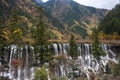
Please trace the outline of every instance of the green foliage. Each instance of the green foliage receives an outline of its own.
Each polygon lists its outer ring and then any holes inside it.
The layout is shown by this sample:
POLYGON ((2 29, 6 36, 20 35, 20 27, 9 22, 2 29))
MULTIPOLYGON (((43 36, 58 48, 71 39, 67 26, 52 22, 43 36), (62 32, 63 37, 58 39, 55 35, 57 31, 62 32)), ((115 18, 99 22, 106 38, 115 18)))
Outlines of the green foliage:
POLYGON ((117 6, 109 12, 102 21, 99 26, 99 30, 102 31, 104 32, 102 33, 109 34, 114 34, 112 33, 117 32, 120 36, 120 25, 119 27, 120 23, 120 14, 119 16, 120 12, 120 4, 117 4, 119 5, 115 5, 117 6))
POLYGON ((68 62, 70 66, 72 69, 71 71, 70 69, 70 71, 67 76, 69 77, 67 78, 73 78, 71 79, 78 78, 80 76, 79 73, 79 65, 77 61, 78 60, 69 60, 69 62, 68 62))
POLYGON ((0 47, 4 46, 6 44, 6 40, 4 32, 5 26, 0 18, 0 47))
MULTIPOLYGON (((63 31, 65 28, 65 32, 70 32, 68 31, 73 32, 79 34, 84 38, 86 38, 87 35, 88 37, 87 33, 87 29, 89 29, 86 27, 90 27, 88 25, 94 25, 90 23, 92 22, 87 22, 85 21, 89 21, 94 19, 100 21, 103 17, 106 14, 104 13, 108 10, 100 10, 92 7, 88 7, 81 5, 77 3, 72 0, 65 0, 61 2, 60 0, 55 1, 53 0, 49 0, 47 3, 43 4, 44 7, 47 12, 47 16, 50 20, 48 21, 52 22, 53 25, 59 29, 59 31, 63 31), (74 29, 74 31, 71 27, 75 25, 75 21, 77 21, 79 25, 80 24, 82 26, 84 27, 76 26, 74 29), (87 26, 85 23, 88 23, 87 26), (96 16, 97 18, 97 19, 95 18, 96 16), (93 16, 94 14, 94 18, 93 16), (64 4, 65 3, 67 4, 64 4)), ((95 25, 97 24, 96 22, 95 25)))
POLYGON ((119 76, 120 74, 120 57, 117 65, 116 63, 116 65, 114 69, 114 73, 113 71, 114 75, 115 76, 119 76))
MULTIPOLYGON (((49 61, 51 58, 51 52, 49 48, 48 47, 48 43, 49 45, 48 39, 49 37, 47 35, 47 31, 44 23, 43 20, 42 14, 36 17, 38 17, 38 18, 36 22, 37 22, 36 25, 34 33, 34 37, 33 35, 34 39, 35 43, 34 42, 35 51, 36 59, 36 63, 39 59, 40 63, 40 66, 43 66, 44 63, 49 62, 49 61)), ((39 10, 42 12, 42 9, 39 10)))
MULTIPOLYGON (((41 5, 46 11, 46 13, 41 16, 46 16, 47 25, 49 25, 48 29, 58 29, 60 33, 61 32, 64 32, 63 35, 65 34, 65 35, 70 33, 73 32, 79 34, 83 37, 85 36, 85 37, 89 35, 86 35, 87 30, 89 26, 84 25, 87 23, 89 24, 87 25, 91 25, 91 23, 89 21, 92 19, 99 20, 105 15, 104 13, 108 10, 101 10, 91 7, 87 7, 79 4, 73 1, 74 0, 69 1, 63 0, 68 4, 64 4, 64 7, 63 4, 64 2, 59 2, 59 0, 55 1, 53 0, 49 0, 48 2, 41 5), (75 28, 75 31, 71 30, 71 26, 73 26, 75 22, 73 21, 77 21, 78 23, 79 24, 83 26, 83 29, 79 28, 75 28), (99 18, 94 18, 97 16, 99 18), (86 22, 87 20, 88 22, 86 22)), ((25 37, 24 40, 29 41, 26 39, 30 38, 31 40, 31 32, 30 32, 32 24, 34 24, 36 20, 32 20, 35 19, 36 19, 36 15, 39 15, 39 10, 37 10, 37 9, 39 5, 32 2, 35 0, 29 0, 31 1, 25 0, 23 5, 22 3, 21 5, 21 1, 19 2, 12 0, 14 1, 7 0, 5 1, 1 0, 0 3, 0 18, 2 18, 4 22, 4 23, 8 24, 8 23, 12 10, 16 8, 17 9, 19 10, 19 14, 20 14, 23 19, 24 16, 24 19, 20 20, 20 22, 25 22, 25 24, 23 23, 21 26, 23 31, 22 35, 25 37)), ((14 39, 10 42, 16 42, 17 40, 14 40, 14 39)), ((53 38, 58 39, 58 35, 53 38)), ((15 35, 18 38, 20 37, 16 35, 15 35)), ((96 23, 95 24, 96 26, 96 23)))
POLYGON ((64 29, 64 25, 62 25, 58 19, 48 13, 47 14, 46 16, 48 17, 48 20, 56 27, 61 31, 64 29), (49 19, 50 19, 51 20, 49 20, 49 19))
POLYGON ((0 80, 10 80, 8 77, 0 76, 0 80))
POLYGON ((68 55, 72 57, 73 60, 77 59, 79 54, 77 50, 77 46, 74 35, 72 33, 69 43, 70 47, 68 55))
POLYGON ((52 77, 54 78, 50 80, 67 80, 67 78, 66 77, 62 77, 58 78, 59 77, 52 77))
POLYGON ((106 74, 110 74, 111 73, 111 69, 109 65, 110 64, 107 64, 105 70, 106 70, 106 74))
POLYGON ((7 39, 5 37, 5 33, 4 32, 5 26, 2 21, 2 19, 0 19, 0 64, 1 62, 0 68, 0 72, 4 70, 3 68, 8 68, 8 64, 6 58, 5 60, 5 56, 7 55, 7 52, 5 51, 7 51, 5 47, 7 46, 7 39))
POLYGON ((100 60, 100 56, 105 56, 106 54, 102 49, 102 48, 99 42, 98 35, 98 30, 96 28, 93 30, 92 37, 93 41, 92 46, 92 53, 94 57, 98 60, 100 60))
POLYGON ((74 35, 72 34, 70 39, 69 42, 70 48, 68 53, 69 57, 70 55, 72 59, 68 60, 70 61, 68 62, 72 69, 72 71, 70 71, 69 75, 68 73, 68 78, 74 78, 78 77, 78 73, 74 72, 77 71, 78 71, 78 66, 76 62, 77 59, 79 54, 77 50, 77 43, 76 43, 74 35))
POLYGON ((80 26, 73 26, 75 27, 71 28, 71 31, 80 35, 81 36, 83 37, 81 38, 85 38, 87 36, 87 32, 86 29, 80 26))
POLYGON ((57 80, 59 79, 55 76, 50 80, 57 80))
POLYGON ((33 80, 47 80, 48 78, 48 74, 45 68, 43 67, 41 68, 36 70, 35 73, 35 79, 33 80))
POLYGON ((19 15, 19 12, 17 10, 13 10, 13 11, 10 18, 10 26, 9 24, 10 28, 9 26, 10 32, 10 43, 19 44, 23 43, 22 42, 22 34, 23 32, 21 26, 21 22, 20 24, 21 19, 19 15))
POLYGON ((67 78, 65 77, 61 77, 60 80, 67 80, 67 78))
POLYGON ((8 69, 8 63, 6 57, 5 57, 7 54, 5 47, 6 46, 2 46, 1 48, 0 46, 0 63, 1 63, 0 67, 0 71, 1 73, 3 70, 3 73, 5 68, 8 69))

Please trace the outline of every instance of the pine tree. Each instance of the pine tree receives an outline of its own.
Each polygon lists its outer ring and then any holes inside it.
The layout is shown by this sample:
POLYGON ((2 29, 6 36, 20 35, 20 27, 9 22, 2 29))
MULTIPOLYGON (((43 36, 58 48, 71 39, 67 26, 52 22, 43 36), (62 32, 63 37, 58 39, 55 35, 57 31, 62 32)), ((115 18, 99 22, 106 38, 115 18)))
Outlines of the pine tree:
POLYGON ((4 45, 6 40, 4 36, 4 31, 3 33, 5 26, 2 22, 2 20, 0 20, 0 46, 3 46, 4 45))
POLYGON ((69 74, 70 77, 74 78, 78 77, 78 73, 74 72, 76 71, 80 71, 78 69, 78 64, 77 59, 79 55, 78 51, 77 50, 77 43, 76 43, 74 35, 72 33, 69 43, 70 47, 68 55, 71 56, 72 60, 70 59, 68 63, 69 63, 72 69, 72 72, 70 73, 69 74))
POLYGON ((120 58, 119 56, 118 65, 117 63, 114 69, 114 73, 113 71, 114 75, 115 76, 119 76, 120 74, 120 58))
POLYGON ((21 26, 21 22, 20 24, 21 20, 21 16, 20 18, 19 13, 17 10, 13 10, 11 15, 10 18, 10 23, 9 27, 10 31, 10 43, 17 44, 21 44, 22 42, 22 34, 23 32, 21 26))
MULTIPOLYGON (((34 33, 35 31, 34 35, 35 45, 34 43, 35 50, 35 54, 37 59, 35 60, 39 60, 40 64, 41 67, 42 65, 43 67, 44 63, 49 62, 50 58, 51 58, 51 54, 49 49, 48 46, 49 43, 48 40, 47 32, 44 21, 43 22, 43 17, 42 16, 44 15, 40 14, 38 17, 37 15, 38 19, 36 22, 37 22, 36 27, 34 33)), ((40 7, 40 11, 43 11, 41 9, 40 7)))
POLYGON ((105 68, 106 72, 106 74, 110 74, 111 73, 111 69, 108 63, 105 68))
POLYGON ((76 43, 74 35, 72 34, 69 42, 70 48, 68 55, 72 57, 72 59, 77 59, 79 54, 77 50, 77 43, 76 43))
POLYGON ((4 68, 8 68, 8 65, 7 60, 5 56, 7 55, 6 48, 5 49, 7 41, 7 40, 4 35, 5 35, 4 32, 5 26, 2 22, 2 20, 0 20, 0 72, 4 72, 4 68))
POLYGON ((35 79, 33 80, 48 80, 48 74, 45 68, 43 67, 41 68, 37 70, 36 69, 35 75, 35 79))
POLYGON ((98 60, 100 60, 100 56, 105 56, 106 55, 104 51, 102 49, 101 45, 99 41, 98 34, 98 30, 96 28, 93 30, 92 37, 93 41, 92 46, 92 53, 94 57, 98 60))

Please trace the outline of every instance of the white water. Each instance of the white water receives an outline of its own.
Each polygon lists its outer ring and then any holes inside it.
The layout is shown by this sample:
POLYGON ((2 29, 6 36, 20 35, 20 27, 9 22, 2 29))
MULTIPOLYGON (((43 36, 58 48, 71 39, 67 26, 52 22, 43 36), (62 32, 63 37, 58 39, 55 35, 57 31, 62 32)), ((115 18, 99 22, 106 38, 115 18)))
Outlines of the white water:
MULTIPOLYGON (((91 47, 91 44, 84 44, 84 52, 82 51, 81 44, 79 44, 78 47, 78 51, 80 54, 78 57, 78 62, 80 66, 79 65, 79 69, 83 72, 81 73, 85 73, 88 79, 89 80, 90 76, 89 77, 90 73, 89 70, 93 71, 94 74, 98 74, 100 72, 98 71, 100 67, 104 70, 105 73, 105 69, 106 65, 109 61, 113 61, 113 62, 117 63, 116 57, 115 53, 111 50, 110 49, 109 47, 108 49, 109 46, 105 44, 101 46, 103 47, 102 48, 107 55, 105 56, 101 56, 101 59, 99 63, 93 56, 90 51, 91 47), (112 58, 108 55, 111 54, 112 58)), ((69 45, 67 44, 63 44, 63 52, 66 56, 68 52, 67 48, 68 49, 69 49, 69 45)), ((60 65, 60 70, 63 75, 63 67, 65 66, 60 65)), ((67 73, 65 75, 71 71, 71 69, 68 65, 67 69, 67 73)), ((59 52, 57 50, 56 48, 56 52, 59 52)), ((60 52, 62 52, 61 50, 60 52)))
POLYGON ((58 48, 57 44, 53 44, 54 49, 55 51, 55 55, 58 56, 58 48))
POLYGON ((17 51, 17 47, 18 46, 12 45, 11 46, 10 58, 9 63, 9 70, 8 77, 12 80, 24 80, 22 79, 27 80, 32 80, 34 76, 34 72, 33 74, 34 70, 35 69, 31 67, 29 70, 29 60, 28 59, 29 55, 28 51, 28 47, 26 44, 25 48, 25 52, 23 54, 22 50, 23 52, 23 48, 18 49, 20 51, 17 51), (12 61, 13 59, 20 60, 25 60, 24 63, 22 62, 16 67, 15 67, 12 65, 12 61), (15 73, 15 70, 16 68, 17 74, 15 73), (14 55, 17 55, 17 57, 14 57, 14 55), (16 77, 14 76, 16 75, 16 77), (29 75, 31 76, 28 76, 29 75))
POLYGON ((62 47, 61 43, 60 45, 59 43, 60 52, 58 53, 63 54, 62 47))
MULTIPOLYGON (((82 76, 85 73, 88 79, 89 80, 90 76, 89 77, 90 73, 89 70, 91 70, 94 74, 98 74, 100 72, 98 71, 100 67, 104 70, 105 73, 105 68, 106 64, 110 61, 112 61, 116 63, 117 63, 116 56, 116 55, 111 49, 110 51, 110 46, 109 46, 105 44, 102 45, 102 48, 107 55, 105 56, 101 56, 101 59, 99 63, 96 59, 95 59, 91 53, 91 45, 89 44, 79 44, 78 46, 78 50, 79 54, 78 59, 76 63, 79 64, 79 67, 78 67, 81 72, 80 73, 82 76), (85 47, 82 47, 83 46, 85 47)), ((11 80, 31 80, 33 79, 35 74, 34 73, 35 69, 34 67, 30 67, 29 63, 32 63, 30 62, 29 61, 29 54, 32 54, 28 52, 28 48, 27 44, 25 47, 25 51, 23 54, 23 48, 20 48, 19 54, 17 54, 18 57, 16 58, 24 60, 24 64, 22 61, 21 65, 20 65, 16 68, 17 70, 17 77, 15 77, 15 69, 13 65, 12 67, 12 59, 14 59, 14 56, 17 52, 17 46, 13 45, 11 45, 10 59, 9 62, 9 71, 8 73, 4 73, 4 76, 8 76, 11 80)), ((64 62, 62 62, 56 66, 55 72, 58 74, 55 76, 61 77, 65 77, 63 76, 69 75, 67 74, 71 71, 71 67, 67 64, 64 64, 64 62)), ((55 55, 56 56, 60 55, 58 54, 63 54, 67 56, 69 48, 69 44, 63 43, 65 44, 53 44, 55 55)), ((32 53, 34 53, 33 49, 35 48, 31 47, 32 53)), ((48 74, 48 80, 50 80, 50 76, 48 74)), ((0 75, 3 76, 1 73, 0 75)), ((47 70, 49 73, 48 69, 47 70)), ((79 74, 79 71, 78 72, 79 74)))

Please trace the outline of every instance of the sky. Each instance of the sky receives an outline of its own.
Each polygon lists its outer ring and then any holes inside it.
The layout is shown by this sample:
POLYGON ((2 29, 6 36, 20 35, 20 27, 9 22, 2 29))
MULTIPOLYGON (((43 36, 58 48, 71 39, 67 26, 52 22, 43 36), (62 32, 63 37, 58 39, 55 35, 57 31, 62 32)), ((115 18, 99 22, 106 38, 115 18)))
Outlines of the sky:
MULTIPOLYGON (((73 0, 83 5, 90 6, 98 8, 110 9, 114 8, 116 4, 118 4, 120 0, 73 0)), ((49 0, 43 0, 45 2, 49 0)))
POLYGON ((80 3, 81 4, 88 6, 92 6, 97 8, 101 8, 110 9, 114 8, 116 4, 118 4, 120 0, 73 0, 80 3))

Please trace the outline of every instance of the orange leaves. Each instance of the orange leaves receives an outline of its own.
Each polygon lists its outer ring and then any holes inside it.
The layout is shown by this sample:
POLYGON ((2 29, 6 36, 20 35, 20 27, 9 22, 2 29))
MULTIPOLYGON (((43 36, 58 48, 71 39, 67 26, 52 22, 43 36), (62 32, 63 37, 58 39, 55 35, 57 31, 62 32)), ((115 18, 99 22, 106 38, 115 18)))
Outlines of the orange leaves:
POLYGON ((22 61, 19 59, 12 59, 11 63, 14 67, 18 67, 21 63, 22 61))

